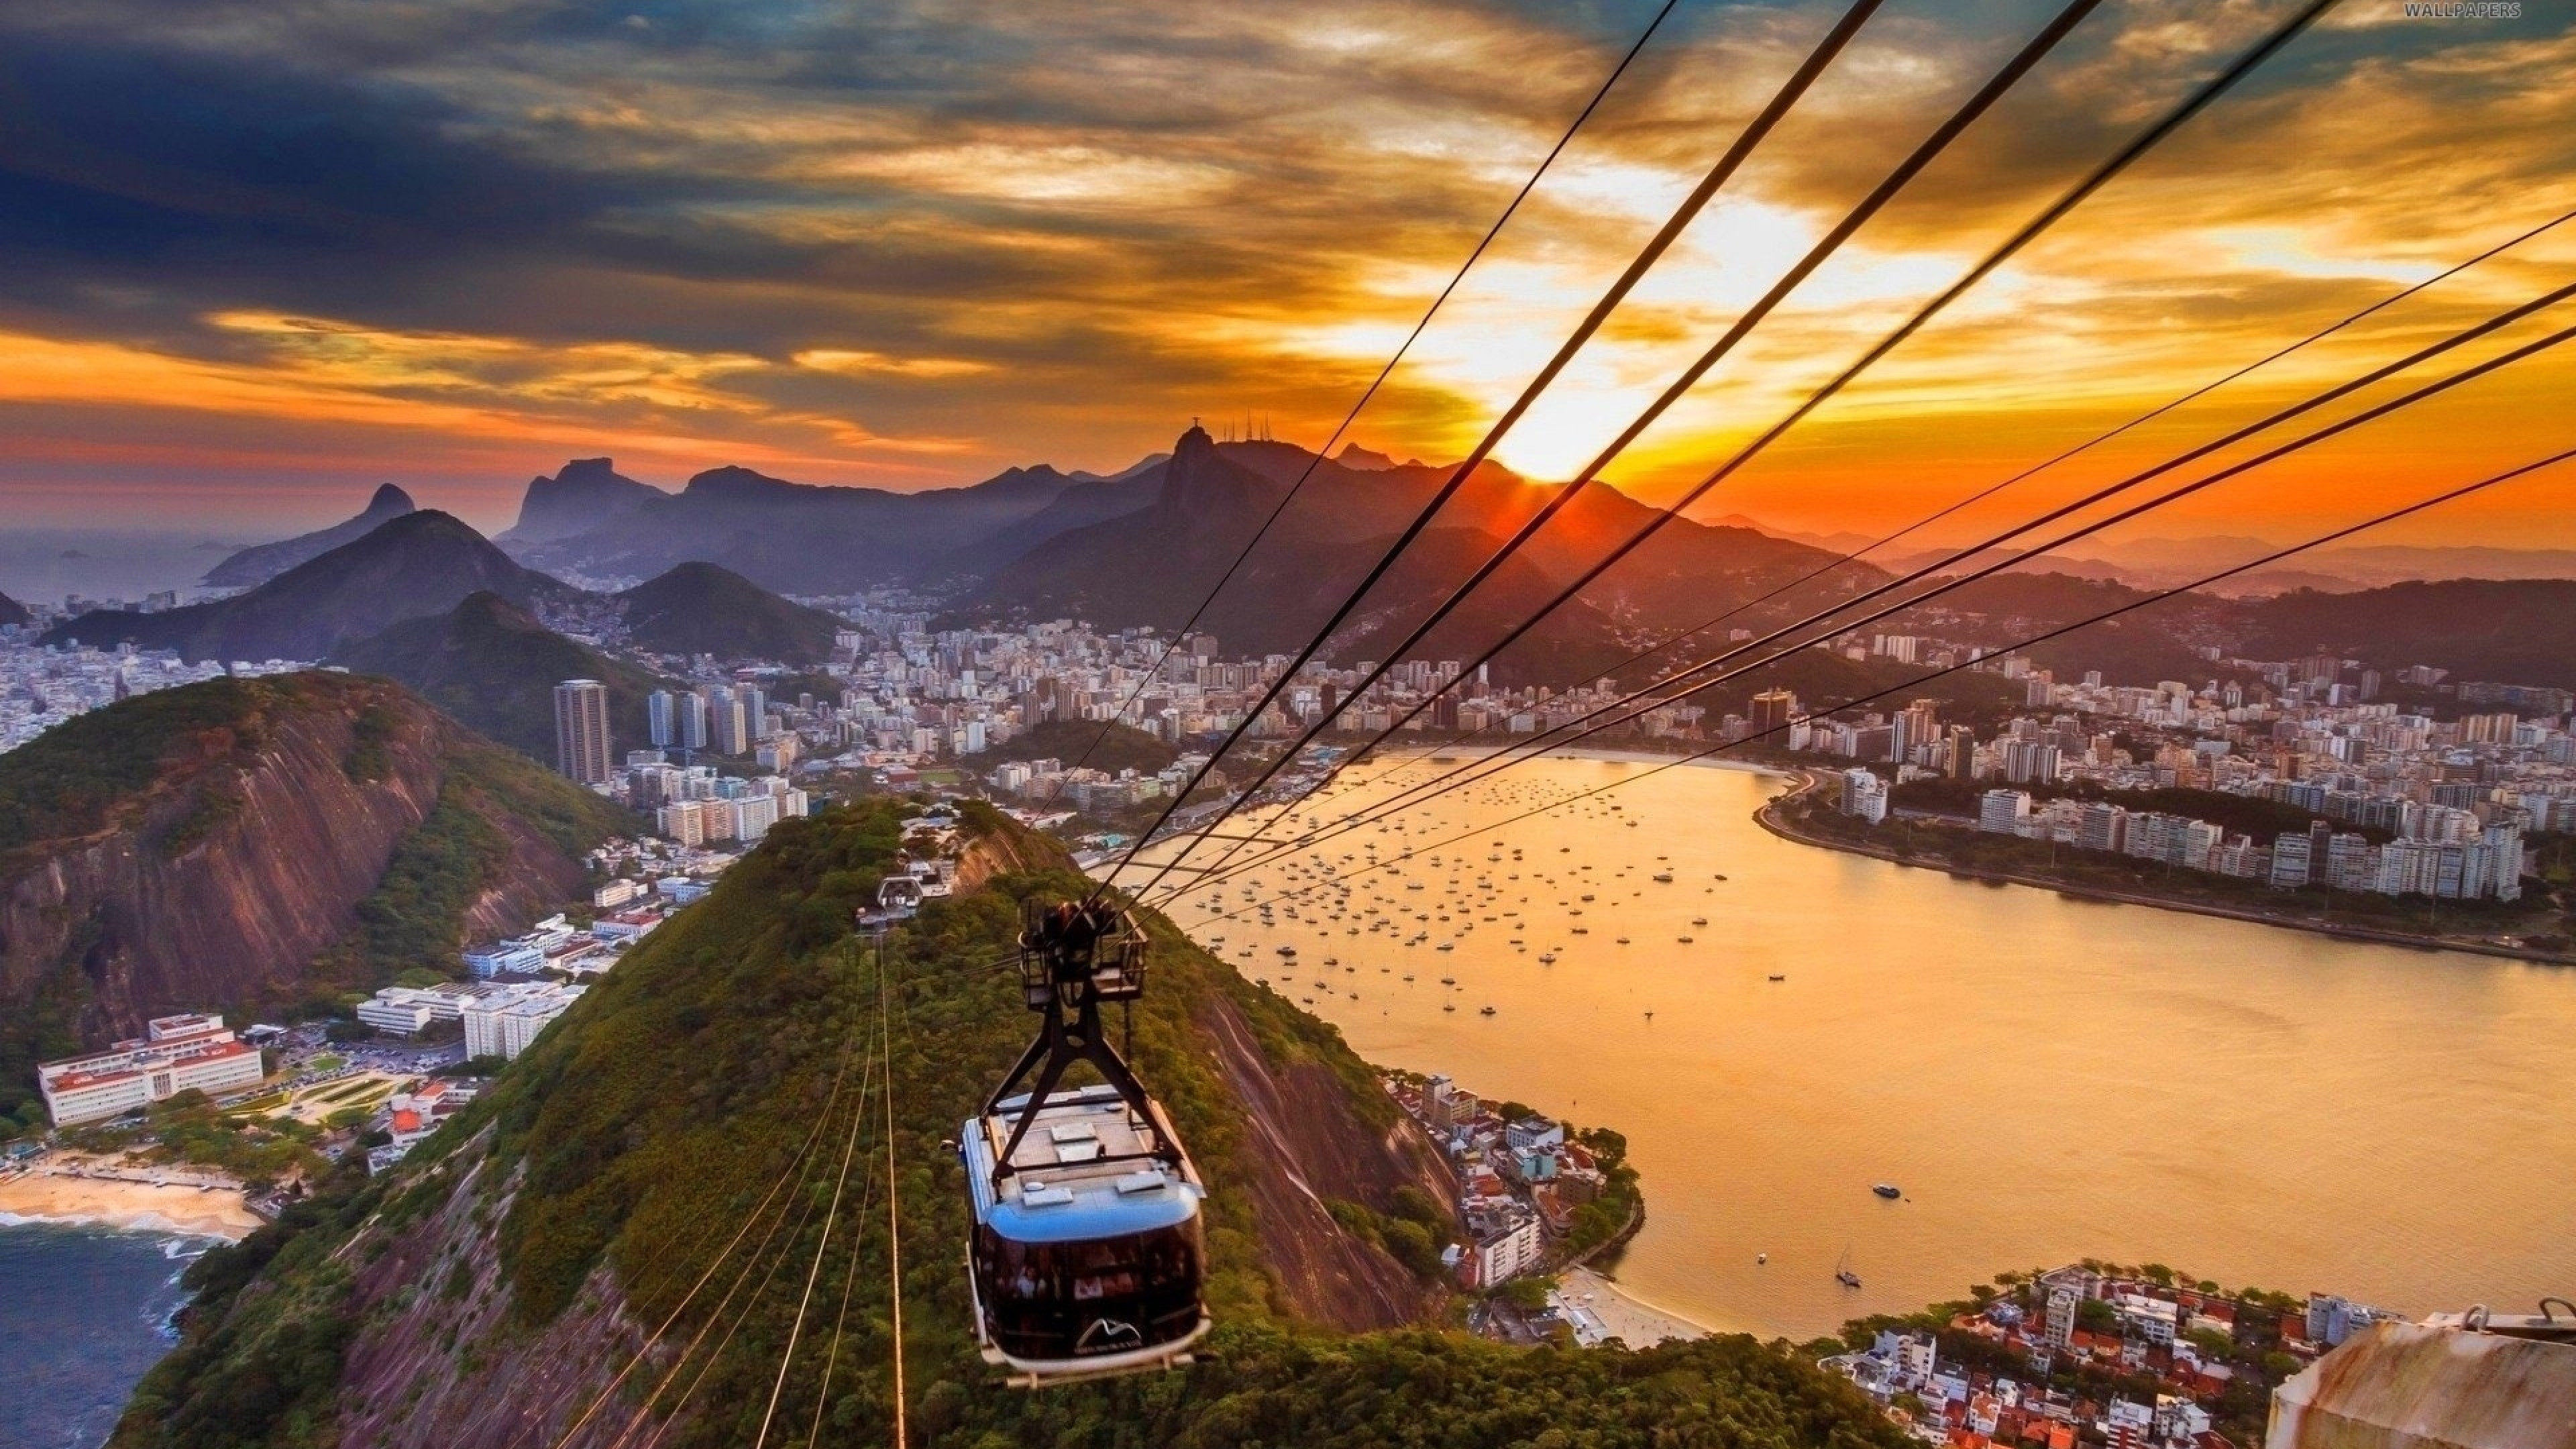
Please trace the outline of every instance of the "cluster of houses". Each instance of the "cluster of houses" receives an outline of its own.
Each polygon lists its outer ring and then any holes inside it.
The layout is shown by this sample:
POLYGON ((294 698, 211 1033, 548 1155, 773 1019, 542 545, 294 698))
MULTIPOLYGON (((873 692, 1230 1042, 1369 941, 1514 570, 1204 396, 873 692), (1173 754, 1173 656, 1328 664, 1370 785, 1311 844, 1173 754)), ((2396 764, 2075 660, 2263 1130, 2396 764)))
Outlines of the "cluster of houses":
POLYGON ((1569 1138, 1563 1123, 1534 1115, 1508 1121, 1444 1075, 1418 1082, 1390 1077, 1384 1085, 1401 1107, 1425 1128, 1449 1158, 1461 1187, 1459 1209, 1467 1238, 1444 1251, 1444 1260, 1463 1288, 1478 1292, 1545 1267, 1553 1244, 1569 1232, 1576 1209, 1601 1197, 1607 1177, 1590 1150, 1569 1138))
POLYGON ((379 1172, 399 1161, 475 1098, 479 1091, 478 1083, 435 1077, 406 1091, 393 1094, 383 1108, 383 1125, 390 1142, 369 1150, 368 1159, 370 1172, 379 1172))
POLYGON ((441 1023, 455 1022, 462 1032, 467 1058, 493 1057, 508 1061, 521 1053, 587 989, 582 985, 543 981, 447 982, 424 988, 390 986, 356 1007, 356 1019, 374 1030, 389 1035, 415 1037, 435 1031, 441 1023))
POLYGON ((2233 1442, 2218 1428, 2218 1407, 2246 1370, 2216 1350, 2251 1332, 2304 1364, 2388 1313, 2330 1295, 2311 1295, 2305 1312, 2288 1312, 2212 1293, 2070 1265, 2037 1276, 2021 1296, 2007 1297, 1952 1320, 1950 1330, 1978 1339, 2027 1368, 2027 1379, 1941 1360, 1939 1338, 1930 1331, 1882 1330, 1868 1349, 1823 1360, 1877 1400, 1920 1441, 1966 1449, 2012 1446, 2057 1449, 2105 1443, 2111 1449, 2229 1449, 2233 1442), (2136 1382, 2151 1378, 2154 1391, 2089 1393, 2066 1388, 2067 1372, 2084 1366, 2136 1382))
POLYGON ((653 842, 617 840, 600 847, 589 856, 590 865, 609 878, 592 892, 593 918, 587 926, 575 926, 564 913, 548 917, 518 936, 474 944, 460 953, 464 967, 478 981, 555 975, 575 981, 604 973, 624 950, 656 928, 671 911, 702 898, 712 889, 712 881, 738 859, 738 855, 653 842))

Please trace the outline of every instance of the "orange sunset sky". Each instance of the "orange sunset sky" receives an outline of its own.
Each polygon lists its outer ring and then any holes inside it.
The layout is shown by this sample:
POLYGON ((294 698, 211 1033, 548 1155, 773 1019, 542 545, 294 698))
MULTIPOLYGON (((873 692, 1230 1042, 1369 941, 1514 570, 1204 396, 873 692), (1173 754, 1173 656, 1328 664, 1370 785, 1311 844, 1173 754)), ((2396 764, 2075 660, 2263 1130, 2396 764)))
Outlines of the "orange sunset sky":
MULTIPOLYGON (((727 462, 801 481, 911 489, 971 482, 1018 463, 1112 471, 1165 446, 1190 417, 1264 419, 1277 437, 1318 444, 1654 10, 1650 3, 810 4, 352 0, 24 0, 0 19, 0 526, 126 524, 264 537, 344 516, 388 479, 490 530, 508 525, 527 478, 590 454, 665 488, 727 462)), ((2576 207, 2576 10, 2552 0, 2497 18, 2411 19, 2400 0, 2351 0, 1697 510, 1806 531, 1883 530, 1985 485, 2576 207)), ((1838 256, 1609 475, 1647 500, 1670 499, 2289 12, 2278 0, 2113 0, 1838 256)), ((1400 457, 1461 453, 1841 10, 1685 0, 1351 435, 1400 457)), ((1498 454, 1538 478, 1569 474, 2057 7, 1893 0, 1498 454)), ((2576 443, 2576 344, 2127 529, 2292 538, 2576 443)), ((1952 537, 2135 468, 2576 278, 2573 221, 1955 522, 1952 537)), ((2557 471, 2378 540, 2576 548, 2576 470, 2557 471)), ((2574 301, 2517 325, 2413 382, 2575 324, 2574 301)))

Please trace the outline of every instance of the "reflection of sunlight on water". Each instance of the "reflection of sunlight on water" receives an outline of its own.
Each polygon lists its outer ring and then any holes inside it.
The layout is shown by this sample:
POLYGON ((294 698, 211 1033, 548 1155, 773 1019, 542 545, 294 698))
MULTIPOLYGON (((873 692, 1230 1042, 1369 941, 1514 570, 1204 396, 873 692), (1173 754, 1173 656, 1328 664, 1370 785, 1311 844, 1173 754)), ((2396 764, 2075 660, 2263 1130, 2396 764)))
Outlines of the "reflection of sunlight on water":
MULTIPOLYGON (((2169 1262, 2234 1285, 2333 1290, 2415 1311, 2528 1297, 2576 1275, 2558 1188, 2576 1166, 2576 1082, 2549 1067, 2576 1021, 2576 974, 2502 961, 2362 945, 2239 923, 1979 885, 1774 839, 1749 819, 1777 777, 1687 768, 1469 840, 1458 832, 1636 771, 1636 766, 1560 759, 1250 869, 1223 887, 1221 912, 1184 897, 1169 912, 1247 976, 1271 976, 1370 1058, 1624 1132, 1644 1180, 1649 1219, 1619 1272, 1642 1295, 1715 1326, 1808 1337, 1863 1312, 1910 1311, 2004 1270, 2089 1256, 2169 1262), (1839 1289, 1830 1272, 1847 1246, 1865 1289, 1839 1289), (1879 1180, 1902 1184, 1905 1202, 1870 1195, 1879 1180)), ((1372 781, 1301 809, 1306 829, 1390 788, 1372 781)))

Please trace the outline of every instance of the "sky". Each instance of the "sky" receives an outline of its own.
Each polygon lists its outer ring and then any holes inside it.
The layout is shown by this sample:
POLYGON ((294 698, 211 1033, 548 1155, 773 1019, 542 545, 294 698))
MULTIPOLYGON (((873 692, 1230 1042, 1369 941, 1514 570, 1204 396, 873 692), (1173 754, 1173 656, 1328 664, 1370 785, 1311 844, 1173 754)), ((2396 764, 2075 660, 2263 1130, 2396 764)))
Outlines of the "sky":
MULTIPOLYGON (((1319 444, 1654 11, 1631 0, 1157 0, 1089 5, 738 0, 19 0, 0 10, 0 527, 124 525, 251 541, 346 517, 384 480, 490 530, 508 526, 528 478, 590 455, 664 488, 726 463, 804 482, 910 489, 966 484, 1017 464, 1113 471, 1165 446, 1193 417, 1319 444)), ((2541 0, 2499 18, 2411 18, 2401 0, 2350 0, 1698 507, 1812 533, 1899 527, 2576 207, 2576 10, 2541 0)), ((2279 0, 2109 0, 1608 472, 1650 502, 1675 497, 2290 12, 2279 0)), ((1682 2, 1349 435, 1398 456, 1459 456, 1840 13, 1840 5, 1682 2)), ((2053 13, 2053 3, 1891 0, 1497 453, 1534 478, 1567 476, 2053 13)), ((2276 464, 2114 534, 2298 536, 2576 444, 2576 344, 2276 464)), ((1966 537, 2181 450, 2576 278, 2574 221, 1942 524, 1932 540, 1966 537)), ((2561 469, 2429 518, 2383 541, 2576 547, 2576 469, 2561 469)), ((2576 321, 2570 302, 2317 415, 2322 422, 2576 321)))

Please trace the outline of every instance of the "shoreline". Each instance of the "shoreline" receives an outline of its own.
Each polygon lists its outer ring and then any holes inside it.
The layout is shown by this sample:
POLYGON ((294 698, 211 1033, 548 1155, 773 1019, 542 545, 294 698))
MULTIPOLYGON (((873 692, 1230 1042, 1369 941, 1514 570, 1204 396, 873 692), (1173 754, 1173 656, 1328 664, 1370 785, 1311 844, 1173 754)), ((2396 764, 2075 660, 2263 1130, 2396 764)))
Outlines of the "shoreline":
POLYGON ((2205 902, 2120 891, 1985 866, 1920 860, 1892 850, 1794 829, 1776 813, 1776 806, 1817 789, 1824 777, 1816 771, 1797 771, 1795 788, 1759 806, 1751 815, 1758 827, 1782 841, 1966 879, 2045 890, 2074 899, 2185 913, 2300 932, 2340 940, 2435 952, 2457 952, 2559 967, 2575 964, 2566 958, 2481 941, 2431 937, 2380 928, 2282 916, 2205 902))
POLYGON ((1595 1268, 1579 1265, 1563 1269, 1558 1275, 1557 1297, 1590 1315, 1606 1336, 1619 1338, 1633 1349, 1643 1349, 1657 1343, 1717 1336, 1718 1330, 1646 1300, 1595 1268))
POLYGON ((239 1187, 201 1188, 91 1177, 39 1166, 0 1176, 0 1226, 36 1225, 103 1228, 113 1231, 238 1241, 265 1224, 251 1209, 239 1187))

